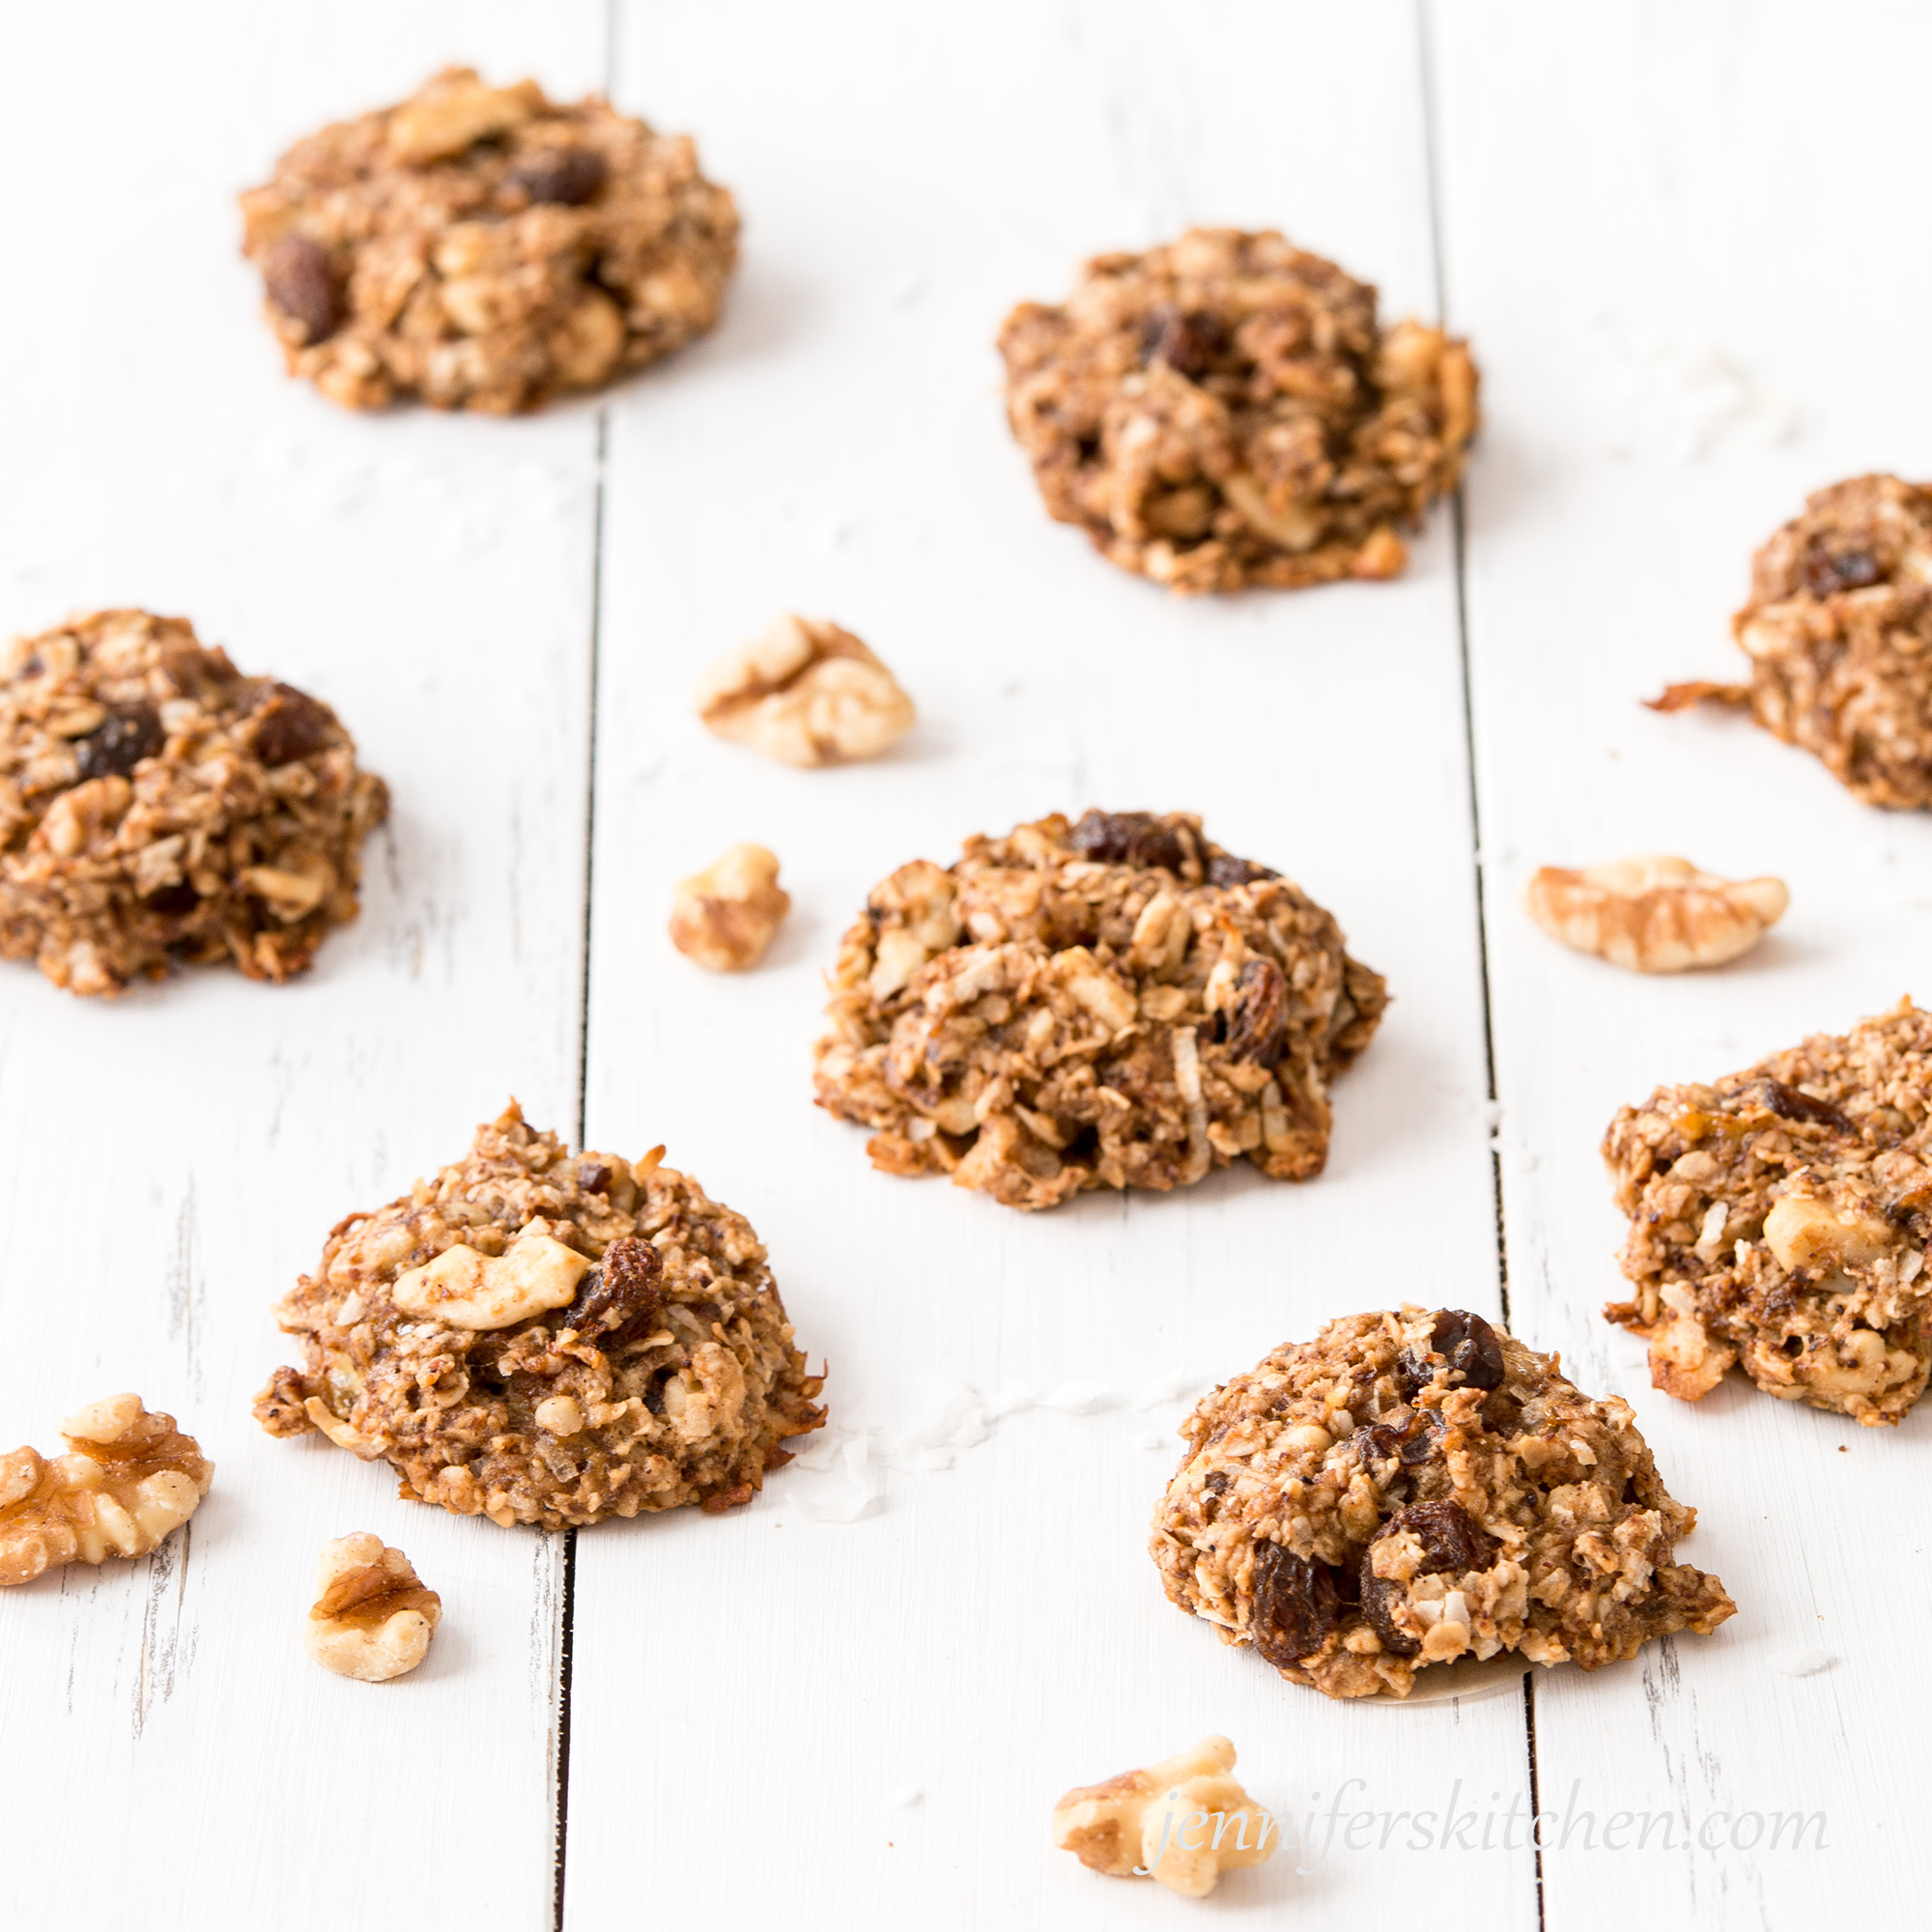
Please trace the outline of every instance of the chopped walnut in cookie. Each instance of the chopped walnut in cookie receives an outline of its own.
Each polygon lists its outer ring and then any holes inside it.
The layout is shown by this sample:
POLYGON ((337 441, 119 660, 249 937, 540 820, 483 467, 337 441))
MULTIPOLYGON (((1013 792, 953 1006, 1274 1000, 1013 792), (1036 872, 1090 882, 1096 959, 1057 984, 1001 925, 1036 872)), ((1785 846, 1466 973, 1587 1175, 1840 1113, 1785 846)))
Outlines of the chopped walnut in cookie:
POLYGON ((70 1452, 47 1463, 28 1446, 0 1458, 0 1585, 23 1584, 51 1569, 78 1560, 95 1566, 109 1558, 145 1555, 191 1516, 212 1485, 213 1465, 167 1414, 147 1412, 138 1395, 123 1394, 90 1404, 60 1425, 70 1452))
POLYGON ((1406 1308, 1332 1321, 1312 1343, 1286 1345, 1203 1400, 1180 1430, 1189 1449, 1154 1514, 1151 1552, 1171 1601, 1213 1625, 1224 1642, 1249 1645, 1286 1678, 1336 1697, 1406 1696, 1427 1665, 1513 1651, 1545 1665, 1573 1660, 1588 1670, 1634 1656, 1645 1641, 1685 1629, 1707 1634, 1736 1609, 1718 1579, 1674 1560, 1675 1544, 1694 1526, 1695 1513, 1669 1497, 1628 1406, 1618 1398, 1587 1399, 1561 1375, 1557 1364, 1468 1311, 1406 1308))
POLYGON ((998 343, 1008 370, 1008 414, 1053 518, 1081 526, 1108 559, 1182 592, 1305 586, 1350 577, 1380 580, 1400 573, 1407 555, 1398 529, 1415 526, 1430 500, 1454 489, 1476 423, 1477 376, 1465 345, 1415 321, 1382 327, 1374 289, 1271 232, 1194 228, 1167 247, 1095 257, 1064 305, 1021 304, 1005 320, 998 343))
POLYGON ((712 972, 742 971, 755 964, 764 954, 792 902, 778 883, 779 861, 766 847, 742 843, 730 848, 707 869, 678 883, 668 932, 678 951, 712 972))
POLYGON ((1262 1863, 1279 1845, 1272 1814, 1254 1804, 1232 1774, 1236 1752, 1226 1737, 1212 1736, 1171 1759, 1065 1793, 1055 1807, 1052 1824, 1055 1845, 1073 1852, 1086 1867, 1108 1875, 1149 1877, 1180 1895, 1202 1897, 1211 1893, 1224 1870, 1262 1863))
POLYGON ((594 96, 573 104, 551 102, 533 80, 494 88, 469 69, 449 68, 401 104, 327 127, 288 150, 269 183, 242 195, 245 253, 261 267, 268 310, 291 374, 306 377, 337 404, 368 410, 412 395, 438 407, 500 413, 536 408, 558 393, 590 388, 655 361, 714 326, 735 258, 738 218, 730 194, 702 177, 690 137, 663 135, 594 96))
POLYGON ((114 609, 14 642, 0 674, 0 956, 33 959, 47 978, 77 994, 115 994, 139 977, 163 978, 171 964, 233 962, 245 976, 280 983, 305 969, 328 930, 356 917, 361 841, 387 814, 384 782, 356 766, 355 744, 327 705, 286 684, 240 673, 221 649, 203 647, 188 621, 114 609))
POLYGON ((1525 906, 1541 929, 1566 945, 1630 970, 1662 975, 1724 963, 1749 950, 1785 912, 1790 897, 1782 881, 1767 875, 1736 883, 1703 872, 1683 858, 1657 855, 1614 861, 1579 870, 1545 867, 1532 875, 1525 890, 1525 906))
POLYGON ((1084 1188, 1179 1187, 1244 1157, 1273 1179, 1305 1179, 1322 1169, 1330 1131, 1329 1083, 1370 1041, 1388 999, 1381 977, 1349 956, 1336 920, 1277 873, 1208 842, 1194 815, 1088 812, 1075 824, 1058 813, 997 838, 976 836, 951 869, 914 860, 872 890, 866 915, 846 933, 832 980, 831 1031, 817 1048, 817 1101, 837 1116, 875 1128, 870 1156, 887 1173, 941 1174, 1016 1208, 1052 1208, 1084 1188))
POLYGON ((780 761, 806 768, 870 758, 903 736, 917 721, 914 706, 882 661, 859 638, 832 623, 786 615, 777 620, 766 633, 718 661, 708 671, 696 695, 700 719, 715 735, 747 745, 780 761))
POLYGON ((1925 1265, 1932 1237, 1932 1016, 1906 1002, 1839 1037, 1820 1036, 1714 1083, 1659 1088, 1642 1105, 1620 1110, 1603 1146, 1620 1208, 1632 1221, 1619 1263, 1634 1293, 1604 1312, 1647 1339, 1654 1385, 1695 1402, 1737 1365, 1765 1392, 1844 1413, 1870 1427, 1897 1423, 1923 1392, 1932 1364, 1932 1276, 1925 1265))
POLYGON ((317 1598, 309 1612, 302 1634, 309 1658, 337 1675, 367 1682, 384 1682, 412 1670, 423 1661, 442 1613, 440 1595, 424 1587, 407 1556, 373 1534, 357 1533, 328 1543, 320 1553, 316 1582, 317 1598))
POLYGON ((1748 708, 1758 724, 1819 757, 1833 776, 1866 804, 1900 809, 1932 807, 1932 488, 1879 473, 1848 480, 1812 494, 1803 513, 1776 531, 1754 556, 1749 601, 1731 620, 1735 639, 1751 660, 1748 684, 1727 685, 1703 680, 1670 686, 1652 707, 1672 712, 1705 700, 1748 708))
POLYGON ((515 1105, 478 1130, 470 1153, 382 1208, 346 1217, 328 1236, 315 1276, 301 1278, 277 1310, 284 1330, 305 1337, 305 1368, 282 1367, 256 1400, 255 1415, 272 1435, 318 1432, 368 1461, 385 1457, 400 1474, 402 1496, 499 1522, 562 1527, 696 1503, 712 1514, 750 1500, 769 1471, 791 1460, 781 1442, 821 1426, 820 1378, 807 1373, 757 1236, 740 1214, 709 1200, 693 1179, 662 1165, 662 1147, 633 1163, 611 1153, 573 1153, 553 1134, 531 1130, 515 1105))

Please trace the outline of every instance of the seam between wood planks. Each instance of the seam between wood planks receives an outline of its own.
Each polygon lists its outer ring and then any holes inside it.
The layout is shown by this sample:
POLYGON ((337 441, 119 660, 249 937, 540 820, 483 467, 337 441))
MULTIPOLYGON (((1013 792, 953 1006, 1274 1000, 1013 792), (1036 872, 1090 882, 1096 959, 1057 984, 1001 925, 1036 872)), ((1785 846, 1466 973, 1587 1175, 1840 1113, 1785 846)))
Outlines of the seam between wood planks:
MULTIPOLYGON (((1463 490, 1459 485, 1451 503, 1456 624, 1461 668, 1466 779, 1476 903, 1479 975, 1491 1145, 1489 1149, 1500 1304, 1506 1327, 1510 1321, 1509 1272, 1500 1154, 1495 1143, 1497 1094, 1487 927, 1488 915, 1466 592, 1466 526, 1463 490)), ((1438 327, 1446 327, 1448 311, 1440 186, 1432 0, 1413 0, 1433 281, 1438 327)), ((1544 1862, 1535 1822, 1540 1814, 1540 1782, 1536 1744, 1535 1673, 1527 1669, 1522 1676, 1522 1712, 1530 1806, 1536 1922, 1541 1932, 1548 1926, 1544 1862)))
MULTIPOLYGON (((586 779, 579 1027, 579 1086, 576 1114, 576 1144, 581 1149, 585 1143, 587 1107, 587 1069, 601 655, 602 581, 610 410, 608 403, 598 409, 592 526, 586 779)), ((563 1533, 557 1684, 553 1914, 554 1932, 561 1932, 564 1917, 571 1753, 571 1697, 573 1679, 577 1528, 567 1526, 563 1533)), ((616 0, 607 0, 606 92, 610 91, 616 0)))

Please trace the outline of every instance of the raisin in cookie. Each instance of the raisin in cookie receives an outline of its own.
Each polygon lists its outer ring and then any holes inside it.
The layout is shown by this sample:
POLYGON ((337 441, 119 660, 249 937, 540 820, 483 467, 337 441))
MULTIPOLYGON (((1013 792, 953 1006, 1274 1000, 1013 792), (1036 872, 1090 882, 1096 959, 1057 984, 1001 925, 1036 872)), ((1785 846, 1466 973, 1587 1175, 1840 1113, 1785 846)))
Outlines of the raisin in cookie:
POLYGON ((1573 1660, 1588 1670, 1634 1656, 1645 1641, 1685 1629, 1707 1634, 1736 1610, 1718 1578, 1671 1559, 1696 1514, 1668 1495, 1626 1403, 1586 1398, 1559 1373, 1557 1357, 1536 1352, 1470 1312, 1405 1308, 1334 1320, 1310 1343, 1286 1345, 1203 1400, 1180 1429, 1189 1450, 1154 1513, 1151 1551, 1171 1602, 1212 1624, 1224 1642, 1250 1645, 1285 1677, 1337 1698, 1409 1693, 1420 1668, 1511 1650, 1545 1665, 1573 1660))
POLYGON ((49 980, 79 994, 115 994, 138 977, 162 978, 171 962, 234 962, 247 977, 282 982, 307 966, 327 930, 355 917, 360 842, 388 810, 384 782, 356 767, 354 743, 327 706, 283 683, 241 674, 221 650, 203 647, 186 620, 127 610, 101 611, 13 645, 0 685, 0 955, 34 959, 49 980))
POLYGON ((1932 486, 1914 486, 1889 475, 1871 475, 1840 483, 1811 495, 1803 514, 1780 528, 1754 556, 1750 600, 1733 618, 1734 637, 1752 661, 1749 684, 1734 686, 1703 681, 1671 686, 1652 707, 1671 711, 1704 699, 1748 707, 1756 723, 1786 742, 1809 751, 1862 803, 1900 809, 1932 807, 1932 486))
POLYGON ((255 1416, 272 1435, 317 1431, 365 1459, 386 1458, 401 1475, 401 1495, 504 1524, 579 1525, 697 1502, 713 1514, 751 1499, 768 1471, 790 1460, 781 1440, 821 1426, 820 1378, 807 1375, 761 1245, 745 1217, 709 1200, 694 1179, 661 1165, 662 1147, 633 1164, 611 1153, 571 1153, 554 1134, 530 1129, 516 1104, 478 1131, 469 1155, 373 1213, 350 1215, 328 1235, 315 1277, 303 1277, 276 1312, 284 1330, 305 1337, 305 1371, 282 1367, 255 1402, 255 1416))
POLYGON ((1620 1208, 1632 1218, 1620 1264, 1636 1293, 1605 1313, 1648 1339, 1654 1385, 1684 1400, 1698 1401, 1737 1363, 1767 1393, 1851 1415, 1863 1425, 1895 1424, 1923 1392, 1932 1361, 1932 1280, 1924 1264, 1932 1230, 1932 1016, 1906 1002, 1839 1037, 1822 1036, 1713 1084, 1665 1087, 1616 1116, 1603 1145, 1620 1208))
POLYGON ((1009 423, 1031 461, 1050 515, 1080 526, 1110 560, 1182 592, 1228 591, 1254 585, 1298 587, 1347 578, 1392 578, 1406 562, 1399 528, 1414 526, 1431 499, 1454 488, 1476 422, 1477 375, 1464 344, 1411 320, 1387 328, 1378 322, 1376 290, 1272 232, 1193 229, 1167 247, 1095 257, 1064 305, 1018 305, 1001 327, 1009 423))
POLYGON ((1089 811, 1074 825, 1058 813, 996 838, 976 835, 952 868, 914 860, 873 889, 866 915, 846 933, 832 980, 831 1031, 818 1046, 817 1099, 836 1116, 878 1129, 868 1149, 877 1167, 902 1176, 939 1173, 1016 1208, 1052 1208, 1082 1189, 1185 1186, 1244 1155, 1269 1177, 1299 1180, 1321 1171, 1330 1134, 1329 1082, 1368 1044, 1388 999, 1380 977, 1347 954, 1336 920, 1286 879, 1206 840, 1198 816, 1089 811))
POLYGON ((269 314, 292 374, 305 376, 336 403, 366 410, 412 395, 439 407, 500 413, 536 408, 559 392, 590 388, 654 361, 715 325, 735 254, 738 219, 730 193, 701 177, 690 137, 661 135, 594 96, 571 106, 551 102, 533 81, 494 89, 468 69, 447 69, 402 104, 327 127, 289 150, 268 184, 243 195, 244 251, 262 270, 269 314))

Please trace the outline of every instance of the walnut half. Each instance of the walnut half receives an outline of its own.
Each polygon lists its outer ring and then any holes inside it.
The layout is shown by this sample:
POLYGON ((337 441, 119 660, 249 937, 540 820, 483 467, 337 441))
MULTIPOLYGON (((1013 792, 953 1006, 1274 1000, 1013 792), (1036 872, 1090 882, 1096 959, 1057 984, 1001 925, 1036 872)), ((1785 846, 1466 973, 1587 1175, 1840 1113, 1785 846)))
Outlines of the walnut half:
POLYGON ((424 1587, 407 1556, 370 1533, 356 1533, 328 1543, 321 1551, 317 1575, 317 1597, 304 1630, 304 1644, 310 1658, 337 1675, 367 1682, 383 1682, 407 1673, 422 1662, 441 1614, 440 1595, 424 1587))
POLYGON ((1682 857, 1656 855, 1618 860, 1580 870, 1543 867, 1525 888, 1524 905, 1540 928, 1568 946, 1631 970, 1662 975, 1721 964, 1748 951, 1786 911, 1789 893, 1781 880, 1768 875, 1735 883, 1702 871, 1682 857))
POLYGON ((790 898, 778 884, 779 861, 767 848, 746 842, 731 847, 708 868, 677 883, 668 932, 678 950, 702 967, 719 972, 746 970, 762 957, 790 905, 790 898))
POLYGON ((764 634, 713 665, 696 694, 700 718, 711 731, 795 766, 813 767, 872 757, 902 736, 916 721, 914 705, 888 668, 859 638, 832 623, 785 615, 764 634))
POLYGON ((29 1446, 0 1458, 0 1586, 23 1583, 73 1560, 97 1565, 110 1556, 137 1557, 150 1551, 191 1516, 212 1483, 213 1465, 167 1414, 147 1412, 138 1395, 123 1394, 92 1403, 61 1424, 70 1453, 47 1462, 29 1446))
POLYGON ((1273 1815, 1253 1804, 1231 1773, 1237 1754, 1228 1738, 1210 1735, 1190 1750, 1150 1767, 1124 1773, 1094 1786, 1075 1788, 1062 1797, 1053 1813, 1054 1843, 1074 1853, 1088 1868, 1109 1875, 1150 1877, 1176 1893, 1199 1898, 1212 1891, 1223 1870, 1261 1863, 1276 1850, 1273 1815))

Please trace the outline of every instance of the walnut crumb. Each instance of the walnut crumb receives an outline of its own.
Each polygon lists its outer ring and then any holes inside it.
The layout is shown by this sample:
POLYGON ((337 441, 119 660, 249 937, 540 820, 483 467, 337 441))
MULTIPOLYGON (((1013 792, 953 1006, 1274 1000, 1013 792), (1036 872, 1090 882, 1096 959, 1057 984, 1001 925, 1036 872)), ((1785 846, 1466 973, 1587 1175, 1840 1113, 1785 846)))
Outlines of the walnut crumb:
POLYGON ((73 1560, 98 1565, 110 1556, 135 1557, 148 1553, 191 1516, 212 1483, 213 1468, 194 1440, 179 1432, 171 1415, 147 1412, 139 1396, 125 1393, 88 1405, 61 1424, 70 1453, 46 1463, 29 1446, 0 1458, 0 1586, 23 1583, 73 1560))
POLYGON ((1525 887, 1524 905, 1540 928, 1564 944, 1632 971, 1664 974, 1721 964, 1748 951, 1786 911, 1789 895, 1782 880, 1766 875, 1735 883, 1702 871, 1682 857, 1652 855, 1613 861, 1579 870, 1543 867, 1525 887))
POLYGON ((1054 1843, 1074 1853, 1088 1868, 1109 1875, 1151 1877, 1171 1891, 1198 1898, 1211 1893, 1223 1870, 1261 1863, 1276 1850, 1273 1815, 1256 1805, 1231 1773, 1237 1754, 1228 1738, 1210 1735, 1191 1749, 1148 1768, 1123 1773, 1097 1785, 1069 1790, 1053 1812, 1054 1843))
POLYGON ((859 638, 834 624, 786 614, 764 634, 723 658, 709 669, 696 696, 700 717, 711 731, 795 766, 814 767, 873 757, 906 733, 917 720, 914 705, 884 664, 859 638))
POLYGON ((439 1594, 424 1587, 406 1554, 371 1533, 355 1533, 325 1545, 318 1561, 317 1596, 304 1630, 304 1645, 311 1659, 335 1674, 365 1682, 384 1682, 414 1669, 423 1660, 442 1612, 439 1594))
POLYGON ((707 869, 679 882, 675 890, 674 908, 668 931, 679 951, 709 971, 745 971, 762 957, 791 903, 788 895, 778 886, 779 861, 765 847, 747 843, 732 846, 707 869))

